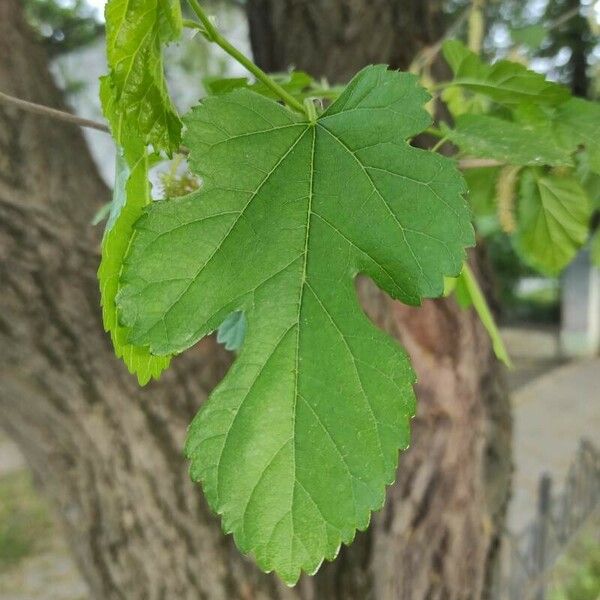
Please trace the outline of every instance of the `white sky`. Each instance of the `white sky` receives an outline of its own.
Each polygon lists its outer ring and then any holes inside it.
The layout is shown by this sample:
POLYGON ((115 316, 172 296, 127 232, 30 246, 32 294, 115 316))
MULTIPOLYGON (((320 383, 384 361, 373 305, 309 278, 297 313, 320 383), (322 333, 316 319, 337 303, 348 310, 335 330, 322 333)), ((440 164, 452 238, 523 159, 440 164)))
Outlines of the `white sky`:
POLYGON ((88 4, 96 9, 97 14, 99 19, 103 20, 104 11, 104 7, 106 2, 106 0, 87 0, 88 4))

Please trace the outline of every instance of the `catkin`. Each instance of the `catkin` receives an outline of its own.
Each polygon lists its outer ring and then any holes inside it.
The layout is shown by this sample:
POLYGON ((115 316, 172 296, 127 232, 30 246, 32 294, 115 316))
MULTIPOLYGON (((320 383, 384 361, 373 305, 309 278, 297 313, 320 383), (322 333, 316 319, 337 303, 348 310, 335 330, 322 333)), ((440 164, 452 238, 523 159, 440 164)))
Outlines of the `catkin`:
POLYGON ((521 168, 517 166, 507 166, 502 169, 499 176, 496 187, 497 199, 497 212, 500 225, 503 231, 508 234, 514 233, 517 226, 515 216, 516 187, 519 173, 521 168))

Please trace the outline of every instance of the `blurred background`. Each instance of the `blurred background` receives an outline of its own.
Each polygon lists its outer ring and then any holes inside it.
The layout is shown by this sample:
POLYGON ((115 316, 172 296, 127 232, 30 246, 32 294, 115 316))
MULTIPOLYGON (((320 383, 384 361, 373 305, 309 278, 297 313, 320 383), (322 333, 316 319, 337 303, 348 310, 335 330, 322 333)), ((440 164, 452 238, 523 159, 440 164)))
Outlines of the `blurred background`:
MULTIPOLYGON (((574 263, 558 278, 543 277, 522 262, 501 227, 495 206, 484 197, 474 199, 479 236, 484 240, 494 276, 490 298, 515 368, 506 373, 513 419, 513 482, 506 523, 502 531, 502 588, 498 597, 564 600, 600 600, 600 271, 585 248, 574 263)), ((7 600, 77 600, 91 597, 88 584, 80 574, 64 534, 64 525, 39 489, 39 469, 34 477, 17 445, 0 428, 0 598, 7 600)), ((600 0, 490 0, 486 5, 485 54, 492 59, 507 57, 527 64, 589 99, 600 99, 600 0)), ((52 76, 63 93, 69 110, 81 116, 103 121, 98 99, 98 77, 105 73, 103 0, 22 0, 26 20, 48 57, 52 76)), ((206 94, 206 79, 246 75, 241 68, 216 48, 188 34, 185 41, 168 47, 164 66, 173 98, 182 114, 206 94)), ((244 0, 210 1, 210 9, 226 36, 247 54, 252 52, 244 0)), ((102 132, 84 130, 85 138, 98 170, 108 186, 113 184, 115 155, 112 139, 102 132)), ((439 16, 456 37, 465 37, 464 12, 471 2, 447 0, 439 16)), ((154 176, 154 193, 160 196, 164 178, 160 173, 171 166, 165 165, 154 176)), ((375 32, 370 44, 380 43, 375 32)))

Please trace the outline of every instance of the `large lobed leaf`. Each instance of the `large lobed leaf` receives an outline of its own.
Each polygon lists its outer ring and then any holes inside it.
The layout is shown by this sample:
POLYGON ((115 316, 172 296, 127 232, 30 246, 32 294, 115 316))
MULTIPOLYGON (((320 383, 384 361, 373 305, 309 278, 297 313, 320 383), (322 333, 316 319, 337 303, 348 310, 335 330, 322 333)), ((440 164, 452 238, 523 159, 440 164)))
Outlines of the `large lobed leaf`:
POLYGON ((409 146, 406 140, 425 129, 431 121, 423 106, 430 98, 413 77, 378 66, 361 71, 337 100, 313 124, 267 98, 245 90, 207 99, 186 118, 191 167, 205 181, 203 189, 186 197, 153 205, 138 223, 124 267, 118 301, 121 318, 131 331, 131 341, 161 355, 184 350, 217 328, 233 311, 244 311, 248 328, 238 359, 190 426, 186 447, 193 479, 202 482, 208 500, 242 551, 252 553, 264 571, 275 570, 287 583, 295 584, 302 570, 312 573, 369 523, 370 513, 383 505, 386 486, 394 481, 398 451, 409 444, 409 422, 414 413, 413 373, 404 350, 370 323, 358 303, 353 280, 360 271, 370 276, 386 293, 411 305, 443 293, 444 275, 457 276, 474 236, 463 194, 466 187, 452 160, 409 146))
POLYGON ((561 272, 571 261, 588 238, 589 232, 589 222, 592 212, 591 202, 581 184, 573 177, 550 174, 544 174, 536 169, 528 169, 522 176, 520 197, 518 207, 518 228, 515 238, 516 246, 525 260, 533 267, 548 275, 555 275, 561 272))
POLYGON ((497 102, 511 106, 527 102, 549 105, 557 105, 567 101, 570 97, 569 90, 563 86, 546 80, 544 76, 530 70, 518 63, 502 60, 490 65, 482 61, 480 57, 469 49, 461 42, 457 40, 449 40, 444 43, 443 49, 444 57, 452 69, 455 77, 454 84, 470 91, 484 95, 497 102))

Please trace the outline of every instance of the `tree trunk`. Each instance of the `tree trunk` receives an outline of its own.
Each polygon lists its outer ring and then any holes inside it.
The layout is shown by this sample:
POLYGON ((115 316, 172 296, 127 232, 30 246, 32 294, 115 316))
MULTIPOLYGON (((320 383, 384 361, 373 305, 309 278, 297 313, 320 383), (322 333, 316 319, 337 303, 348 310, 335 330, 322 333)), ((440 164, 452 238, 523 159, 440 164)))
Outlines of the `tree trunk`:
MULTIPOLYGON (((314 578, 303 578, 296 589, 284 588, 273 576, 260 574, 251 561, 241 557, 206 506, 200 489, 190 484, 181 450, 187 424, 231 361, 211 337, 178 359, 162 380, 140 390, 112 352, 107 336, 102 331, 96 277, 100 231, 88 224, 97 207, 110 195, 98 176, 80 132, 73 127, 0 105, 0 412, 0 423, 20 445, 43 488, 58 510, 73 552, 95 599, 201 599, 406 600, 483 598, 506 505, 510 475, 510 419, 507 399, 486 336, 473 314, 460 311, 453 302, 428 302, 418 311, 390 301, 365 281, 359 285, 371 316, 406 345, 420 377, 418 418, 414 422, 414 445, 402 458, 396 484, 390 488, 385 509, 374 517, 370 529, 314 578)), ((61 99, 47 71, 47 60, 23 23, 20 0, 0 0, 0 89, 10 94, 60 108, 61 99)), ((378 55, 343 56, 336 41, 338 22, 330 15, 331 23, 330 41, 321 45, 322 59, 344 78, 365 60, 380 60, 378 55)), ((351 32, 372 27, 372 22, 348 0, 343 23, 351 32)), ((290 35, 301 41, 303 25, 289 25, 290 35)), ((260 21, 251 4, 255 45, 260 21)), ((274 6, 321 4, 273 0, 274 6)), ((267 36, 264 41, 275 53, 280 43, 267 36)), ((380 20, 378 32, 386 31, 386 20, 380 20)), ((269 7, 263 2, 255 2, 260 11, 269 7)))

